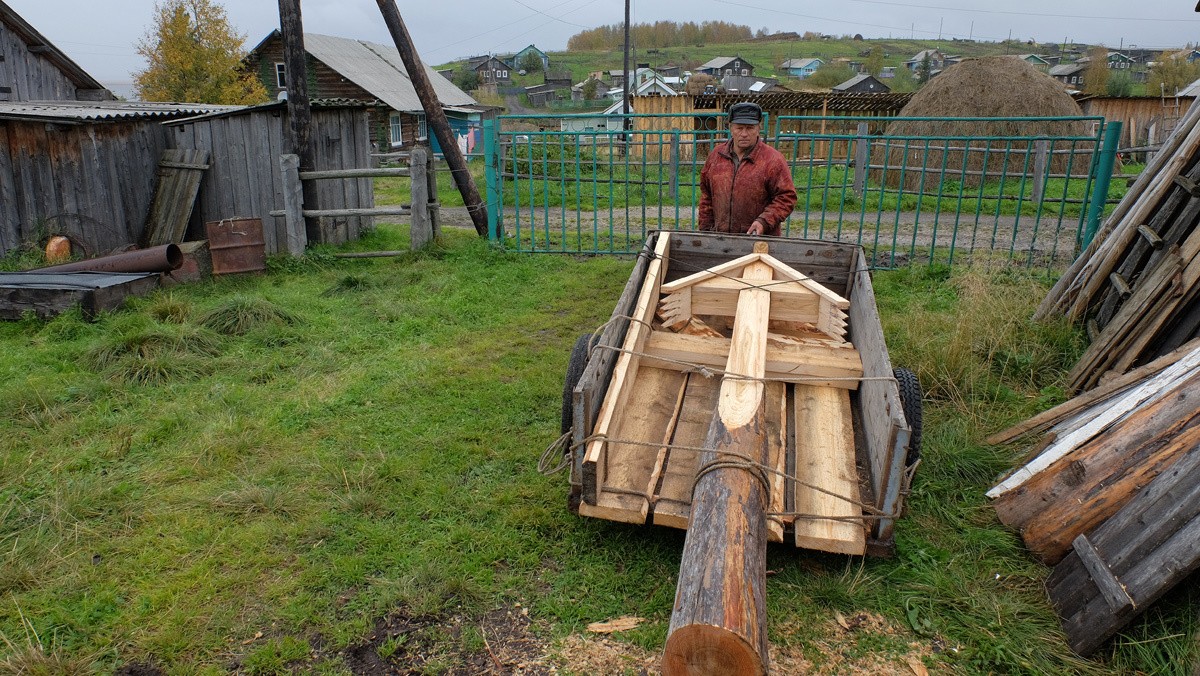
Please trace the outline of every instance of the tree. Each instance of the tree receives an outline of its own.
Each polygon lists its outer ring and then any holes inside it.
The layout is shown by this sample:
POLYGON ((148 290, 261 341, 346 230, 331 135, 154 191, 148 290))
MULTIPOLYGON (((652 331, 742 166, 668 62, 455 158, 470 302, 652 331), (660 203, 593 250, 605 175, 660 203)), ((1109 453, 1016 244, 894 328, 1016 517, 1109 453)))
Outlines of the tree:
POLYGON ((841 64, 825 64, 820 67, 811 75, 805 79, 806 84, 810 85, 817 88, 830 88, 851 78, 855 75, 851 68, 847 65, 841 64))
POLYGON ((1132 77, 1128 72, 1113 72, 1108 78, 1105 89, 1105 93, 1109 96, 1128 96, 1132 94, 1134 85, 1132 77))
POLYGON ((474 70, 464 65, 464 67, 455 74, 453 80, 455 85, 464 91, 471 91, 477 89, 480 84, 479 74, 474 70))
POLYGON ((598 87, 599 83, 595 78, 589 78, 584 84, 582 88, 582 95, 585 100, 591 100, 597 98, 598 87))
POLYGON ((1084 83, 1083 90, 1089 94, 1101 95, 1106 93, 1109 74, 1107 49, 1103 47, 1094 47, 1088 51, 1089 62, 1084 72, 1084 83))
POLYGON ((1174 55, 1160 59, 1150 70, 1147 87, 1148 93, 1154 95, 1164 94, 1168 96, 1174 95, 1176 91, 1181 90, 1200 78, 1200 62, 1188 62, 1186 58, 1174 55))
POLYGON ((260 80, 242 67, 244 35, 239 35, 229 23, 224 8, 207 0, 164 0, 156 5, 153 25, 136 45, 138 53, 147 60, 147 68, 135 73, 135 90, 140 100, 227 104, 252 104, 268 100, 266 89, 260 80))
POLYGON ((543 63, 539 55, 535 51, 531 51, 521 58, 517 66, 519 70, 523 70, 527 73, 537 73, 543 70, 543 63))
POLYGON ((911 72, 907 67, 900 67, 895 70, 895 76, 887 83, 891 91, 899 93, 909 93, 914 92, 921 87, 911 72))
POLYGON ((864 69, 868 74, 877 77, 882 73, 884 58, 882 46, 876 45, 871 48, 867 57, 864 63, 864 69))
POLYGON ((923 85, 929 81, 932 76, 932 58, 930 53, 926 50, 917 71, 917 80, 919 85, 923 85))

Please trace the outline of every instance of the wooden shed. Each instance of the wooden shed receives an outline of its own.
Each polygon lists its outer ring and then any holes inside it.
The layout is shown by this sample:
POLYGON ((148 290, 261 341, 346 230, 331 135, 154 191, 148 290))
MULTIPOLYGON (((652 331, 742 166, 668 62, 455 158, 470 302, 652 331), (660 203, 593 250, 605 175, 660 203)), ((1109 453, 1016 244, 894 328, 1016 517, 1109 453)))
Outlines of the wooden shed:
MULTIPOLYGON (((268 254, 286 251, 286 230, 284 217, 271 217, 270 212, 283 208, 280 156, 286 152, 286 133, 289 123, 285 101, 168 122, 170 148, 208 150, 210 159, 201 184, 199 198, 188 230, 189 238, 203 239, 205 222, 242 217, 261 218, 264 228, 265 249, 268 254)), ((366 168, 371 166, 367 103, 339 100, 313 100, 312 109, 315 170, 366 168)), ((374 207, 372 179, 368 178, 316 181, 317 205, 305 204, 306 209, 350 209, 374 207)), ((361 231, 373 227, 372 216, 319 218, 319 233, 310 233, 309 243, 344 243, 358 238, 361 231)))
POLYGON ((102 254, 138 242, 154 192, 157 167, 162 151, 169 146, 163 120, 228 109, 223 106, 129 102, 44 101, 40 102, 0 102, 0 255, 26 244, 36 244, 52 233, 69 236, 86 254, 102 254))
POLYGON ((0 1, 0 101, 91 100, 111 100, 115 98, 112 93, 79 66, 4 2, 0 1))

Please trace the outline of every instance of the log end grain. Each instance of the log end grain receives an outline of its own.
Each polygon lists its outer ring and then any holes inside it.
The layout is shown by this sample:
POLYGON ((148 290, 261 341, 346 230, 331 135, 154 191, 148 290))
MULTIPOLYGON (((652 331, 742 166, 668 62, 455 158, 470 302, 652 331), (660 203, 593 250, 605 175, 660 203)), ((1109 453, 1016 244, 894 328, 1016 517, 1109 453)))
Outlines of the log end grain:
POLYGON ((756 646, 752 646, 742 637, 726 628, 710 625, 694 624, 680 628, 671 634, 665 646, 662 668, 665 676, 723 676, 756 676, 766 673, 766 665, 756 646))

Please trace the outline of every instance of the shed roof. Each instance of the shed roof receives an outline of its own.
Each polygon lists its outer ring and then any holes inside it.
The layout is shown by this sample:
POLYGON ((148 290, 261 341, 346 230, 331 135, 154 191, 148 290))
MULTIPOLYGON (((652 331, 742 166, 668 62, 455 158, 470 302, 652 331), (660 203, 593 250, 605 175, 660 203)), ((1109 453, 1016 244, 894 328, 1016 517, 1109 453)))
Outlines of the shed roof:
POLYGON ((738 60, 745 62, 746 60, 741 58, 740 56, 734 56, 732 57, 716 57, 698 67, 698 70, 713 69, 717 69, 725 67, 731 62, 738 60))
POLYGON ((159 118, 166 119, 235 110, 241 106, 225 106, 205 104, 113 101, 26 101, 22 102, 0 102, 0 119, 42 120, 68 124, 90 122, 128 120, 143 118, 159 118))
MULTIPOLYGON (((305 51, 393 109, 406 112, 418 112, 424 109, 396 48, 366 41, 305 32, 304 37, 305 51)), ((447 79, 441 76, 427 64, 421 63, 442 106, 471 105, 477 102, 447 79)), ((268 38, 280 34, 276 29, 268 38)))
POLYGON ((0 23, 8 28, 31 48, 38 48, 38 54, 56 67, 83 93, 97 100, 110 100, 114 98, 112 93, 48 40, 13 9, 0 0, 0 23))
MULTIPOLYGON (((186 117, 165 122, 163 126, 178 126, 192 123, 198 121, 262 112, 277 111, 285 111, 287 107, 287 99, 283 99, 249 106, 215 106, 221 110, 214 110, 186 117)), ((331 98, 310 99, 310 106, 314 109, 365 108, 374 105, 383 105, 379 102, 366 101, 355 99, 331 98)))
POLYGON ((1070 64, 1062 64, 1051 67, 1048 72, 1050 76, 1069 76, 1084 70, 1086 66, 1076 63, 1072 63, 1070 64))
POLYGON ((869 79, 874 80, 879 87, 882 87, 885 92, 890 90, 887 86, 880 82, 868 73, 861 73, 831 88, 834 92, 840 92, 849 90, 863 82, 869 79))
POLYGON ((780 67, 787 69, 799 69, 807 67, 813 63, 820 65, 824 63, 820 58, 812 57, 808 58, 795 58, 789 59, 783 62, 780 67))

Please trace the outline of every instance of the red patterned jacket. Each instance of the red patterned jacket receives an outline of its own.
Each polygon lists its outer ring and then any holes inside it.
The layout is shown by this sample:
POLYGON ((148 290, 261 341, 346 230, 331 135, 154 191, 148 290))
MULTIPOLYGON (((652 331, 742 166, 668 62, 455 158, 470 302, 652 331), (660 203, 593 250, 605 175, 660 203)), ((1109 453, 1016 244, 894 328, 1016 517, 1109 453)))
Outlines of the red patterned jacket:
POLYGON ((737 162, 731 140, 716 147, 709 155, 701 172, 698 226, 700 230, 739 233, 746 233, 755 219, 764 222, 764 235, 777 236, 781 235, 781 224, 793 210, 797 200, 797 195, 788 165, 781 153, 760 139, 745 159, 737 162))

